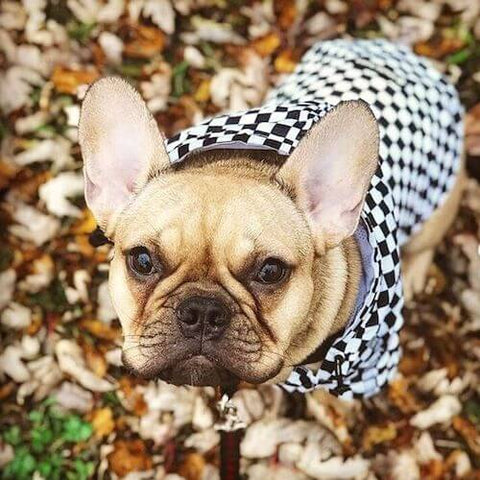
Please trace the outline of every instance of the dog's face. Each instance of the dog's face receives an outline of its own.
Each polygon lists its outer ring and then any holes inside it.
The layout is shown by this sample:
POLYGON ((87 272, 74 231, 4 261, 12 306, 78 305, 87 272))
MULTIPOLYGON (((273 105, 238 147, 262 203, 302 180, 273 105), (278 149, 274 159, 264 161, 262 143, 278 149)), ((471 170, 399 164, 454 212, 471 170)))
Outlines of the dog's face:
POLYGON ((378 134, 371 112, 362 104, 346 104, 333 110, 299 146, 281 168, 266 166, 254 168, 239 160, 193 164, 191 168, 170 167, 161 136, 140 96, 122 80, 104 78, 89 90, 83 106, 79 134, 85 163, 86 199, 99 224, 115 242, 110 274, 110 292, 124 332, 124 362, 137 374, 151 378, 160 378, 176 384, 213 385, 233 383, 242 380, 253 383, 270 381, 300 362, 330 334, 343 294, 335 290, 336 278, 348 275, 345 271, 336 272, 327 256, 355 229, 367 187, 377 163, 378 134), (335 145, 334 131, 345 127, 349 121, 357 133, 343 148, 335 145), (326 166, 337 155, 343 162, 326 166))

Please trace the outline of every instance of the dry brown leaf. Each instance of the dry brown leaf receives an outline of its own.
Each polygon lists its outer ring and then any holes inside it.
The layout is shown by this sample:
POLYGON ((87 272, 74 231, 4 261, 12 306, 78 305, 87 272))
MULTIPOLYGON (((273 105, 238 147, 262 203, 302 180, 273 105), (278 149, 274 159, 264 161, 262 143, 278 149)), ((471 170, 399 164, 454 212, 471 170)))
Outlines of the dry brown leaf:
POLYGON ((7 186, 11 186, 11 182, 14 177, 19 170, 20 169, 13 164, 4 162, 4 161, 0 160, 0 190, 7 186))
POLYGON ((259 55, 263 57, 266 57, 270 55, 280 46, 281 42, 280 36, 275 32, 271 32, 266 35, 257 39, 252 42, 252 46, 259 55))
POLYGON ((480 103, 470 109, 467 113, 465 120, 465 131, 466 135, 475 134, 480 135, 480 103))
POLYGON ((440 59, 459 50, 464 46, 464 41, 458 38, 448 38, 444 37, 440 38, 436 37, 438 38, 433 38, 425 42, 420 42, 415 45, 414 49, 417 54, 431 58, 440 59))
POLYGON ((141 25, 130 28, 129 35, 132 40, 125 42, 124 51, 125 55, 129 57, 136 58, 148 59, 162 52, 165 46, 165 36, 158 28, 141 25))
POLYGON ((103 377, 107 374, 108 366, 103 354, 100 352, 93 346, 89 344, 84 344, 83 347, 85 357, 87 365, 94 373, 100 377, 103 377))
POLYGON ((88 84, 94 81, 99 77, 99 73, 95 70, 74 70, 58 66, 54 70, 51 80, 58 92, 72 95, 76 95, 79 85, 88 84))
POLYGON ((97 437, 102 437, 107 436, 113 431, 115 427, 115 423, 113 419, 113 413, 110 408, 106 407, 106 408, 97 409, 92 412, 89 419, 91 422, 97 437))
POLYGON ((47 171, 36 174, 32 172, 25 172, 25 169, 19 176, 9 187, 14 190, 20 199, 28 203, 37 198, 39 187, 53 177, 52 176, 51 172, 47 171))
POLYGON ((421 480, 441 480, 445 478, 444 476, 445 470, 443 462, 440 460, 432 460, 421 467, 421 480))
POLYGON ((133 387, 132 378, 125 376, 120 379, 119 384, 121 390, 125 396, 126 404, 126 408, 137 416, 142 416, 148 412, 148 406, 144 399, 142 394, 133 387))
POLYGON ((178 473, 187 480, 200 480, 205 467, 205 460, 203 456, 197 453, 190 453, 185 456, 183 463, 179 467, 178 473))
POLYGON ((277 21, 278 25, 282 30, 286 30, 292 26, 296 18, 297 14, 297 9, 295 0, 276 0, 274 3, 274 10, 277 17, 277 21))
POLYGON ((464 440, 467 444, 469 448, 476 457, 480 459, 480 433, 475 426, 468 420, 460 416, 455 416, 452 422, 453 427, 457 432, 464 440))
POLYGON ((475 469, 477 470, 473 471, 462 478, 462 480, 480 480, 480 469, 475 469))
POLYGON ((93 60, 94 63, 97 68, 101 70, 104 67, 106 58, 105 54, 103 50, 98 43, 95 42, 91 44, 91 49, 93 60))
POLYGON ((476 156, 480 156, 480 104, 478 104, 471 109, 470 109, 466 116, 465 121, 466 147, 467 152, 471 155, 476 156))
POLYGON ((450 453, 447 457, 445 461, 445 470, 457 476, 459 476, 463 479, 467 479, 469 477, 465 475, 470 472, 471 468, 471 464, 470 460, 465 451, 457 449, 450 453))
POLYGON ((408 389, 408 383, 404 378, 399 378, 391 382, 388 389, 388 397, 391 402, 404 414, 408 414, 416 412, 420 410, 420 406, 418 402, 412 393, 408 389))
POLYGON ((133 403, 131 411, 137 416, 141 416, 146 414, 148 411, 148 406, 144 399, 142 395, 137 392, 136 393, 133 398, 133 403))
POLYGON ((425 347, 422 344, 422 346, 413 350, 406 350, 400 360, 399 367, 399 372, 406 377, 413 375, 418 375, 422 373, 426 370, 428 366, 427 362, 428 354, 425 347))
POLYGON ((143 441, 139 439, 135 439, 133 440, 119 440, 114 443, 114 450, 107 457, 111 470, 116 474, 122 477, 133 471, 142 471, 152 469, 152 460, 148 454, 146 447, 143 441))
POLYGON ((14 390, 16 386, 15 383, 10 381, 0 386, 0 401, 1 401, 7 398, 14 390))

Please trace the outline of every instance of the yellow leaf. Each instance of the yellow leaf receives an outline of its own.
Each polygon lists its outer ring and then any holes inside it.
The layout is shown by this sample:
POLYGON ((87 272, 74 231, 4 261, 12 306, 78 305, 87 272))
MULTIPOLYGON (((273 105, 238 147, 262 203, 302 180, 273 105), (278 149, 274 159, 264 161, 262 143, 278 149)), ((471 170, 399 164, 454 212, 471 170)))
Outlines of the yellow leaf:
POLYGON ((89 209, 85 209, 82 213, 82 217, 74 223, 71 230, 73 234, 88 234, 95 230, 97 224, 89 209))
POLYGON ((260 56, 265 57, 270 55, 280 46, 281 42, 279 35, 275 32, 270 32, 270 33, 262 37, 255 40, 252 44, 253 47, 260 56))
POLYGON ((99 78, 99 73, 95 70, 85 71, 87 70, 72 70, 57 66, 54 71, 51 79, 55 87, 58 92, 73 95, 75 95, 79 86, 83 84, 88 84, 99 78))
POLYGON ((274 65, 275 70, 279 73, 291 73, 295 68, 297 62, 295 60, 293 56, 293 52, 288 49, 283 51, 275 58, 274 65))
POLYGON ((207 102, 210 98, 210 86, 211 82, 210 79, 204 79, 199 85, 196 91, 195 90, 194 99, 195 101, 200 103, 207 102))
POLYGON ((374 425, 367 427, 364 433, 362 441, 363 447, 367 451, 372 449, 376 445, 389 441, 393 440, 397 435, 397 430, 396 425, 390 422, 385 425, 374 425))
POLYGON ((114 430, 115 426, 112 410, 109 407, 98 409, 93 411, 91 418, 91 422, 97 437, 102 437, 107 436, 114 430))
POLYGON ((120 331, 108 325, 97 320, 90 319, 86 319, 81 321, 81 327, 85 329, 90 333, 96 337, 106 340, 114 340, 120 337, 120 331))

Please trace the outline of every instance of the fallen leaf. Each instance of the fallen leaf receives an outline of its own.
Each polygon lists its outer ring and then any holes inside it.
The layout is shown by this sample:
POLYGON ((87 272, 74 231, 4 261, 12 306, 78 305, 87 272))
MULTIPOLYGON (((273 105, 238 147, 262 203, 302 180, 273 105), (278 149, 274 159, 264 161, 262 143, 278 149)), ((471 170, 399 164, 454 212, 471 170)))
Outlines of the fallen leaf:
POLYGON ((472 453, 478 458, 480 458, 480 433, 473 423, 466 419, 460 416, 453 417, 452 423, 453 427, 462 437, 467 444, 472 453))
POLYGON ((428 367, 427 361, 428 355, 426 348, 422 345, 414 350, 405 349, 399 364, 399 371, 403 376, 407 377, 415 374, 417 375, 423 373, 428 367))
POLYGON ((252 46, 259 55, 263 57, 266 57, 270 55, 280 46, 281 42, 280 36, 275 32, 271 32, 266 35, 257 39, 252 42, 252 46))
POLYGON ((440 460, 431 460, 431 461, 421 466, 421 480, 440 480, 444 479, 445 470, 443 462, 440 460))
POLYGON ((0 386, 0 401, 4 400, 5 399, 10 396, 10 394, 14 391, 15 387, 15 383, 10 381, 0 386))
POLYGON ((81 210, 77 207, 68 199, 82 195, 84 190, 84 182, 82 173, 68 172, 63 172, 41 185, 38 191, 40 197, 45 203, 47 210, 58 217, 68 216, 78 218, 81 216, 81 210))
POLYGON ((295 68, 298 61, 295 56, 292 50, 286 49, 281 52, 274 60, 274 67, 276 72, 281 73, 291 73, 295 68))
POLYGON ((0 159, 0 190, 8 186, 11 186, 11 182, 17 173, 19 169, 16 165, 12 163, 8 163, 2 159, 0 159))
POLYGON ((146 414, 149 409, 147 404, 144 399, 143 395, 137 390, 135 388, 130 377, 123 376, 119 382, 119 386, 125 397, 125 404, 126 408, 137 416, 142 416, 146 414))
POLYGON ((179 465, 178 473, 187 480, 201 480, 203 472, 204 471, 206 462, 203 456, 197 453, 190 453, 186 455, 184 460, 180 466, 179 465))
POLYGON ((466 476, 471 470, 471 462, 466 452, 462 450, 455 450, 449 454, 445 462, 445 466, 447 470, 452 472, 455 478, 467 478, 466 476))
POLYGON ((110 408, 106 407, 106 408, 97 409, 93 411, 89 417, 90 422, 91 422, 97 437, 102 437, 107 436, 113 431, 115 427, 115 423, 113 420, 113 413, 110 408))
POLYGON ((388 388, 388 398, 402 413, 407 414, 411 413, 416 412, 421 408, 419 402, 415 398, 413 394, 409 391, 408 386, 408 382, 402 378, 398 378, 391 382, 388 388))
POLYGON ((114 444, 114 450, 107 456, 110 467, 114 473, 122 477, 131 472, 148 470, 152 468, 153 463, 151 458, 147 453, 146 447, 143 441, 139 439, 135 439, 133 440, 117 440, 114 444))
POLYGON ((86 390, 74 383, 65 381, 55 393, 55 398, 58 405, 68 410, 74 410, 83 413, 85 413, 91 410, 94 402, 92 393, 86 390))
POLYGON ((210 100, 210 83, 211 83, 210 79, 204 79, 199 85, 196 90, 194 94, 194 100, 197 102, 201 103, 206 102, 210 100))
POLYGON ((65 373, 69 374, 83 386, 91 391, 100 392, 105 392, 115 389, 115 384, 111 383, 106 380, 99 377, 86 367, 85 360, 83 357, 81 349, 74 341, 63 339, 56 343, 55 349, 60 369, 65 373))
POLYGON ((375 446, 387 442, 396 438, 398 432, 395 423, 389 422, 384 425, 371 425, 367 427, 363 434, 362 441, 362 445, 364 450, 371 450, 375 446))
POLYGON ((96 337, 101 339, 106 340, 112 341, 120 338, 121 334, 120 330, 116 328, 98 320, 92 319, 85 319, 80 322, 81 327, 85 329, 90 333, 96 337))
POLYGON ((72 225, 71 230, 71 234, 89 234, 94 231, 97 225, 96 221, 93 215, 89 209, 83 209, 82 212, 81 217, 72 225))
POLYGON ((452 395, 444 395, 437 400, 426 409, 419 412, 410 419, 410 424, 413 426, 422 430, 426 429, 436 424, 449 423, 455 415, 457 415, 461 410, 461 404, 457 397, 452 395))
POLYGON ((90 370, 100 377, 104 377, 107 373, 108 367, 107 363, 103 354, 100 352, 93 346, 91 344, 85 343, 83 347, 84 352, 87 365, 90 370))
POLYGON ((278 0, 274 2, 274 8, 278 23, 279 27, 283 30, 289 29, 293 24, 297 16, 297 8, 295 0, 278 0))
POLYGON ((130 26, 128 33, 129 41, 126 42, 124 46, 124 53, 127 57, 143 59, 148 59, 162 52, 165 46, 165 36, 158 28, 141 25, 130 26))
POLYGON ((96 80, 99 76, 99 73, 95 70, 74 70, 58 66, 54 70, 51 80, 58 92, 72 95, 76 95, 80 85, 89 84, 96 80))

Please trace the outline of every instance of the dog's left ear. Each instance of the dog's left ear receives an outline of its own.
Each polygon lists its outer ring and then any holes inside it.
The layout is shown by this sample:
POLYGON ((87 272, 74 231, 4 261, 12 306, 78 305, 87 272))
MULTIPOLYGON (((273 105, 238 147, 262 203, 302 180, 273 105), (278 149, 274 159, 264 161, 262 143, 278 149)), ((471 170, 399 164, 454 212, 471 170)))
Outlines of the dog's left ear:
POLYGON ((107 77, 96 82, 88 90, 82 105, 79 127, 79 141, 84 161, 85 193, 87 204, 102 230, 107 233, 112 219, 145 184, 151 173, 164 169, 170 164, 162 136, 152 115, 138 92, 124 80, 116 77, 107 77))
POLYGON ((313 234, 317 253, 322 254, 326 249, 334 247, 354 232, 358 224, 367 191, 378 164, 379 137, 378 126, 373 114, 368 105, 362 101, 347 101, 339 104, 322 118, 301 141, 278 173, 279 179, 294 189, 298 205, 305 215, 313 234))

